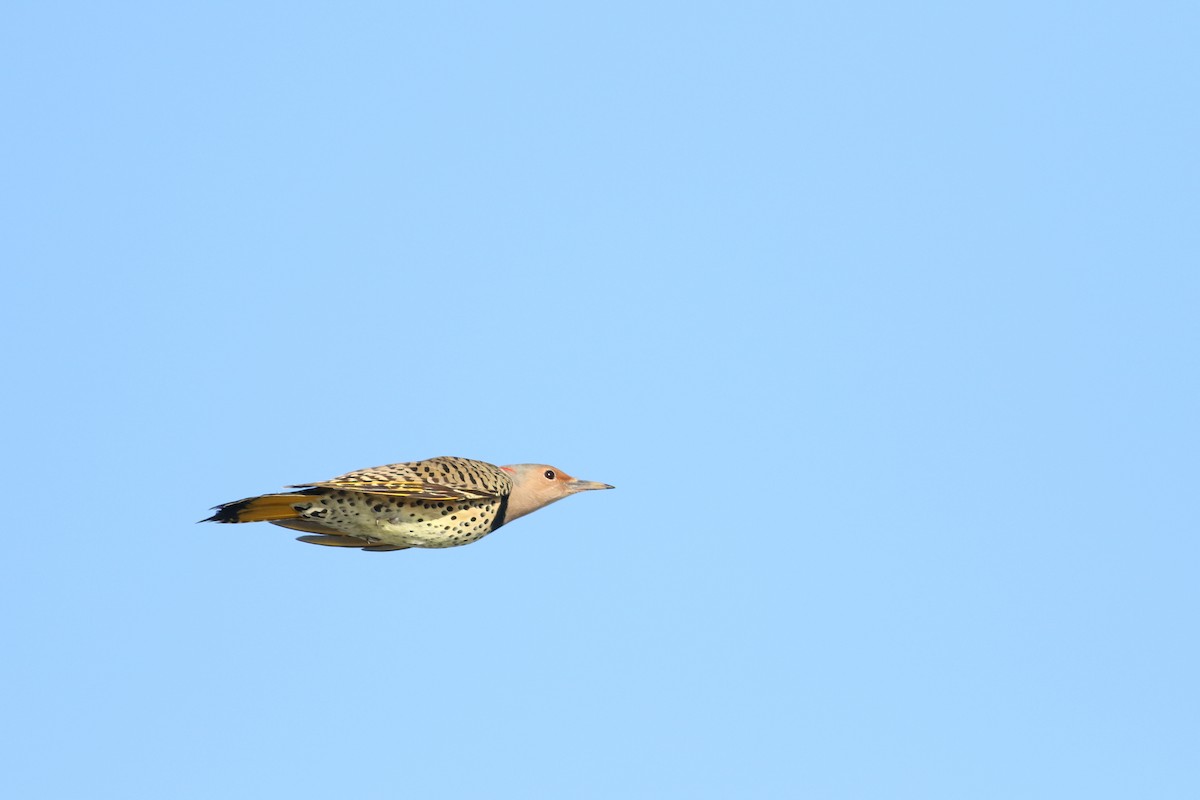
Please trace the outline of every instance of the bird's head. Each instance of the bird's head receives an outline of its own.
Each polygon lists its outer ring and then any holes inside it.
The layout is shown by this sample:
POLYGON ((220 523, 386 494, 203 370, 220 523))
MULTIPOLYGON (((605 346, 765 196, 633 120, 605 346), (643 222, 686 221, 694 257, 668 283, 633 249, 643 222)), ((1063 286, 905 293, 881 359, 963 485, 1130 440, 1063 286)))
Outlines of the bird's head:
POLYGON ((610 485, 598 482, 579 480, 556 468, 545 464, 517 464, 500 467, 512 477, 514 485, 510 496, 506 519, 511 520, 530 513, 569 495, 584 491, 615 488, 610 485))

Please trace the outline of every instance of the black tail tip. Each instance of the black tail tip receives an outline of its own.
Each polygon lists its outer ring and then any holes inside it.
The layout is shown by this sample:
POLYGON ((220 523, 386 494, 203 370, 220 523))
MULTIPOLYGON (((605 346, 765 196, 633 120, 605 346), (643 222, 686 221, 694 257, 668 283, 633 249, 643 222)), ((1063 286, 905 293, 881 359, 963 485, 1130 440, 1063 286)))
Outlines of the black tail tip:
POLYGON ((239 513, 255 498, 248 498, 214 507, 215 513, 211 516, 198 521, 198 523, 206 522, 229 523, 239 523, 239 513))

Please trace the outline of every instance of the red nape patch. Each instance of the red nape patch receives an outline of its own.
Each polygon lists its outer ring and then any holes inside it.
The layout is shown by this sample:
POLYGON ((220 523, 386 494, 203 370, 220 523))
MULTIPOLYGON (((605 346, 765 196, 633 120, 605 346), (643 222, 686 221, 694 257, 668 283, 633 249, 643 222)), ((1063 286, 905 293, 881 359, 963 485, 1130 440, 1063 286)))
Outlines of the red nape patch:
POLYGON ((502 470, 508 472, 513 473, 514 471, 512 468, 508 467, 501 467, 502 470))

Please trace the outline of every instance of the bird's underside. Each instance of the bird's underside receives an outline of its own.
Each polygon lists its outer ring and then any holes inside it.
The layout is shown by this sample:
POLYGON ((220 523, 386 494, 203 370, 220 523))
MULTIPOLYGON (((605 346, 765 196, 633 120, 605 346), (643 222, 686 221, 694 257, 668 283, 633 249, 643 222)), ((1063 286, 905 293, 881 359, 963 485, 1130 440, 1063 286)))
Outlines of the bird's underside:
POLYGON ((606 484, 577 480, 547 465, 521 464, 502 467, 458 457, 440 457, 422 461, 393 464, 352 472, 330 480, 289 486, 295 491, 256 496, 220 505, 206 521, 224 523, 267 522, 302 533, 299 541, 333 547, 354 547, 376 552, 420 548, 448 548, 476 542, 509 521, 578 491, 611 487, 606 484))

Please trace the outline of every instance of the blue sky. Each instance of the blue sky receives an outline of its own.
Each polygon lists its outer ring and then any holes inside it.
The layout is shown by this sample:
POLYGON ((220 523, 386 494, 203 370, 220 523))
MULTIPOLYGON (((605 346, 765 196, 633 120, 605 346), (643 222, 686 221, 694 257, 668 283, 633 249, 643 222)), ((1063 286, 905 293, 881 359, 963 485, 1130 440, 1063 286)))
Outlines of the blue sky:
POLYGON ((22 798, 423 797, 1193 798, 1200 795, 1197 617, 1198 197, 1197 10, 1187 3, 446 3, 8 3, 0 13, 1 258, 7 266, 5 435, 10 539, 0 583, 5 612, 0 794, 22 798), (504 463, 545 461, 618 490, 570 498, 464 549, 376 554, 308 547, 273 526, 195 526, 210 505, 371 465, 446 454, 504 463))

